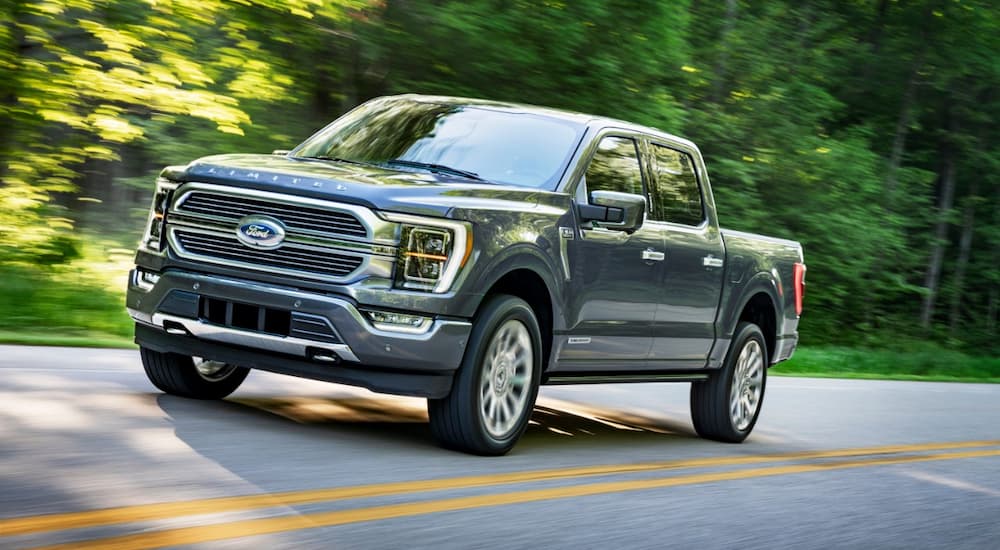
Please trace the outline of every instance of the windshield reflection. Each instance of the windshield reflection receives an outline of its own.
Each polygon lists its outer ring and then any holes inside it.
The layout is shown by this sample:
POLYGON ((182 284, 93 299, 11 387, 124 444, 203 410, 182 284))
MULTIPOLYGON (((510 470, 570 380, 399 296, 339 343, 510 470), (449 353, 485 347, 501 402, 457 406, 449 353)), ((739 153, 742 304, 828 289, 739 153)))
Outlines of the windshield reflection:
POLYGON ((293 155, 297 158, 317 158, 370 164, 408 170, 426 170, 447 176, 540 188, 554 188, 580 138, 584 126, 575 122, 501 106, 440 103, 401 98, 386 98, 371 101, 350 112, 305 142, 293 155))

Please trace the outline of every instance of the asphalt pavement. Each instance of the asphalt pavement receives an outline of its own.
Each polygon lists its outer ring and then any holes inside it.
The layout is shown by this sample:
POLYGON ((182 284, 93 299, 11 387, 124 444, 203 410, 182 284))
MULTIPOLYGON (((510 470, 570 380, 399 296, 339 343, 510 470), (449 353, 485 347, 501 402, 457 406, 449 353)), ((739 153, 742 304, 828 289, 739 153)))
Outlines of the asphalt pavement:
POLYGON ((136 351, 0 346, 0 548, 64 547, 331 548, 873 548, 1000 548, 1000 385, 784 378, 769 377, 762 414, 754 434, 741 446, 704 441, 695 436, 688 416, 688 384, 649 384, 543 387, 528 433, 510 455, 497 458, 472 457, 440 449, 431 441, 422 400, 379 395, 358 389, 256 372, 227 401, 203 402, 162 395, 147 382, 136 351))

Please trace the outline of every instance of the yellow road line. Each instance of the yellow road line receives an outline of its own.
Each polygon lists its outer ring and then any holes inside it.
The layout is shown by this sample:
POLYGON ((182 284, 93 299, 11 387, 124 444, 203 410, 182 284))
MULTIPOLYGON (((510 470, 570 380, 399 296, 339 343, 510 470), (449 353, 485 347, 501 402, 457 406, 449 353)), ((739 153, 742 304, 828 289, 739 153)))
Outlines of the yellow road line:
POLYGON ((413 481, 318 489, 159 503, 5 519, 0 520, 0 536, 12 536, 48 531, 75 529, 188 516, 364 498, 410 494, 414 493, 595 476, 704 467, 735 466, 768 462, 949 450, 1000 445, 1000 440, 902 445, 733 457, 713 457, 633 464, 587 466, 413 481))
POLYGON ((161 548, 167 546, 188 545, 237 538, 387 519, 522 503, 725 481, 908 463, 1000 456, 1000 450, 980 450, 923 455, 917 455, 850 461, 814 463, 696 474, 653 479, 606 482, 551 488, 443 499, 310 514, 230 522, 203 526, 180 528, 77 542, 47 547, 40 550, 60 550, 96 548, 122 550, 161 548))

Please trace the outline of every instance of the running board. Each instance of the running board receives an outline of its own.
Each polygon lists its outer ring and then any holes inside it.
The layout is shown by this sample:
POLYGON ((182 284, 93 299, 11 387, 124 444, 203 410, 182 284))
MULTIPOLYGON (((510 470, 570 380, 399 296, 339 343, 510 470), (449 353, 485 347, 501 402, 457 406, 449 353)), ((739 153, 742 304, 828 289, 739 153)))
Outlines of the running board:
POLYGON ((706 373, 639 373, 617 374, 586 374, 556 373, 544 377, 542 384, 547 385, 596 384, 609 383, 639 383, 662 382, 696 382, 708 380, 710 375, 706 373))

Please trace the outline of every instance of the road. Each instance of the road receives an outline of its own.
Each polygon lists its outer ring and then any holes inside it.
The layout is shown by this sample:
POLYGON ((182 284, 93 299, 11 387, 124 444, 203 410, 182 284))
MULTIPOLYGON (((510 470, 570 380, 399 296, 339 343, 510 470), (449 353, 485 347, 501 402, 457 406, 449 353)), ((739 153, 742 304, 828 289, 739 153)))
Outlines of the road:
POLYGON ((169 546, 208 548, 651 548, 1000 548, 1000 385, 770 378, 759 426, 744 445, 729 445, 698 440, 690 425, 686 384, 544 387, 529 432, 509 456, 484 459, 441 450, 431 442, 422 400, 377 395, 361 390, 257 372, 226 402, 202 402, 161 395, 146 380, 135 351, 0 346, 0 548, 24 548, 40 546, 141 548, 169 546))

